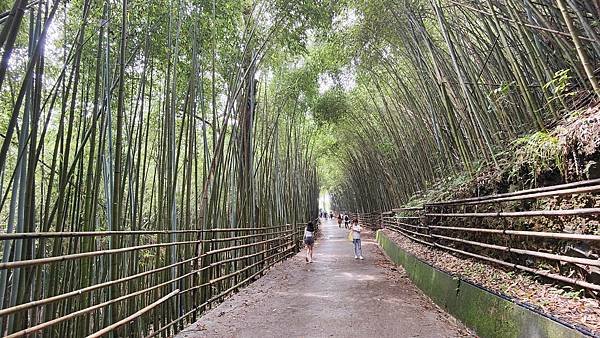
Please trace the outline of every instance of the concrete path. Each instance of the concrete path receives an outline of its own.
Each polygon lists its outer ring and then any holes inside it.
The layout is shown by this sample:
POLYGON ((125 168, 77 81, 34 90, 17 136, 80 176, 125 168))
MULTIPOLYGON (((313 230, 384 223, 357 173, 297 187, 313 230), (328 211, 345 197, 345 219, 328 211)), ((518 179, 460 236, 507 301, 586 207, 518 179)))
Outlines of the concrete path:
POLYGON ((363 249, 365 260, 354 260, 352 243, 346 239, 347 230, 341 229, 331 220, 321 226, 322 234, 315 247, 314 264, 305 263, 303 252, 274 267, 263 277, 205 314, 199 321, 180 333, 178 337, 461 337, 469 334, 462 325, 439 309, 410 282, 402 268, 392 265, 382 253, 370 233, 363 234, 363 249))

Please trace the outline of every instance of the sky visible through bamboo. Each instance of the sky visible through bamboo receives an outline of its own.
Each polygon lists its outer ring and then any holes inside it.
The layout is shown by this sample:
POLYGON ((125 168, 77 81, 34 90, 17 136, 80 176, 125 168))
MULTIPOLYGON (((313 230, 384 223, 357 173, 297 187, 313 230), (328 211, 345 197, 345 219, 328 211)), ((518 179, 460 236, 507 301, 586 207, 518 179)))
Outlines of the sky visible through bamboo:
POLYGON ((0 85, 2 114, 1 123, 0 212, 4 233, 18 236, 3 239, 0 269, 0 332, 4 335, 85 336, 89 334, 117 336, 171 335, 228 294, 261 275, 271 265, 297 251, 298 229, 316 215, 318 191, 315 157, 309 146, 311 135, 301 113, 293 110, 295 98, 286 97, 285 103, 270 80, 276 67, 262 61, 270 56, 285 23, 295 18, 276 14, 285 9, 265 3, 226 3, 198 4, 181 1, 16 1, 11 8, 2 4, 0 85), (266 12, 274 16, 265 24, 266 12))
POLYGON ((598 2, 570 0, 518 1, 463 0, 391 1, 363 1, 357 6, 362 22, 354 33, 357 38, 353 63, 356 69, 359 87, 348 95, 352 108, 348 118, 337 129, 344 146, 338 153, 342 166, 329 180, 334 205, 338 208, 358 212, 385 211, 404 204, 416 193, 426 190, 439 180, 459 174, 475 172, 486 165, 500 166, 499 157, 504 159, 510 142, 522 136, 539 131, 543 132, 566 115, 579 114, 599 98, 597 90, 600 49, 598 24, 600 9, 598 2))

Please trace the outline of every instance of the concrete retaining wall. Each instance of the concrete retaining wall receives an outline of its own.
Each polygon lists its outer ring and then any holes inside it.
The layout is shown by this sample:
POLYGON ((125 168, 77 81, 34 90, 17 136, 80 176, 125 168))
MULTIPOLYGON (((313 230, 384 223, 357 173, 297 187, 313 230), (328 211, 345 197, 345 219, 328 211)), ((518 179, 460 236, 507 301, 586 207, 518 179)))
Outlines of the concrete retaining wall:
POLYGON ((382 232, 378 231, 376 237, 379 244, 391 259, 395 263, 403 266, 412 282, 418 287, 438 305, 477 333, 480 337, 554 337, 558 338, 577 337, 586 337, 582 333, 506 299, 452 276, 433 267, 401 249, 382 232))

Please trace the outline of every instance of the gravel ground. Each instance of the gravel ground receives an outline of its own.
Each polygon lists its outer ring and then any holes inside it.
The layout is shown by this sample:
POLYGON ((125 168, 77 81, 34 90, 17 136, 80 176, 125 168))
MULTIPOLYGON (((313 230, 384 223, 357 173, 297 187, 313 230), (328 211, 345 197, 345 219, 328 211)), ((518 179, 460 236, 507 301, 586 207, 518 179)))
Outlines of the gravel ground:
POLYGON ((546 283, 528 274, 524 273, 509 271, 466 257, 457 257, 450 253, 414 242, 391 230, 385 228, 384 232, 400 247, 441 270, 473 282, 522 302, 532 305, 544 313, 553 316, 573 325, 582 327, 600 336, 600 304, 598 300, 581 296, 580 292, 575 292, 569 287, 559 287, 555 285, 546 283))
POLYGON ((177 337, 463 337, 472 335, 463 325, 437 307, 434 303, 417 289, 407 277, 403 269, 390 263, 374 241, 372 232, 363 235, 364 262, 353 258, 352 245, 346 238, 346 231, 338 228, 332 220, 322 226, 322 235, 315 248, 315 263, 306 264, 301 253, 275 266, 263 277, 205 314, 201 319, 181 332, 177 337))

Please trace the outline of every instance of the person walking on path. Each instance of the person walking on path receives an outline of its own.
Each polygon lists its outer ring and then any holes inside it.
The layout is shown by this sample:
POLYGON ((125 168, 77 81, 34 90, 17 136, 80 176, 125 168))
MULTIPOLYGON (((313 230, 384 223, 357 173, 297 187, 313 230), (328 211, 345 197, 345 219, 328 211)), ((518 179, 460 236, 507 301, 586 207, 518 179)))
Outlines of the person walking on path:
POLYGON ((349 219, 347 214, 345 214, 344 217, 344 224, 346 229, 350 228, 349 227, 349 219))
POLYGON ((355 254, 354 258, 357 259, 363 260, 361 244, 361 235, 362 227, 358 224, 358 220, 353 218, 351 230, 352 234, 352 238, 354 246, 354 254, 355 254))
POLYGON ((307 263, 311 263, 313 262, 312 258, 313 254, 314 238, 314 226, 312 222, 308 222, 304 233, 304 242, 306 246, 306 261, 307 263))
POLYGON ((341 214, 338 214, 338 227, 341 228, 342 221, 342 217, 341 214))

